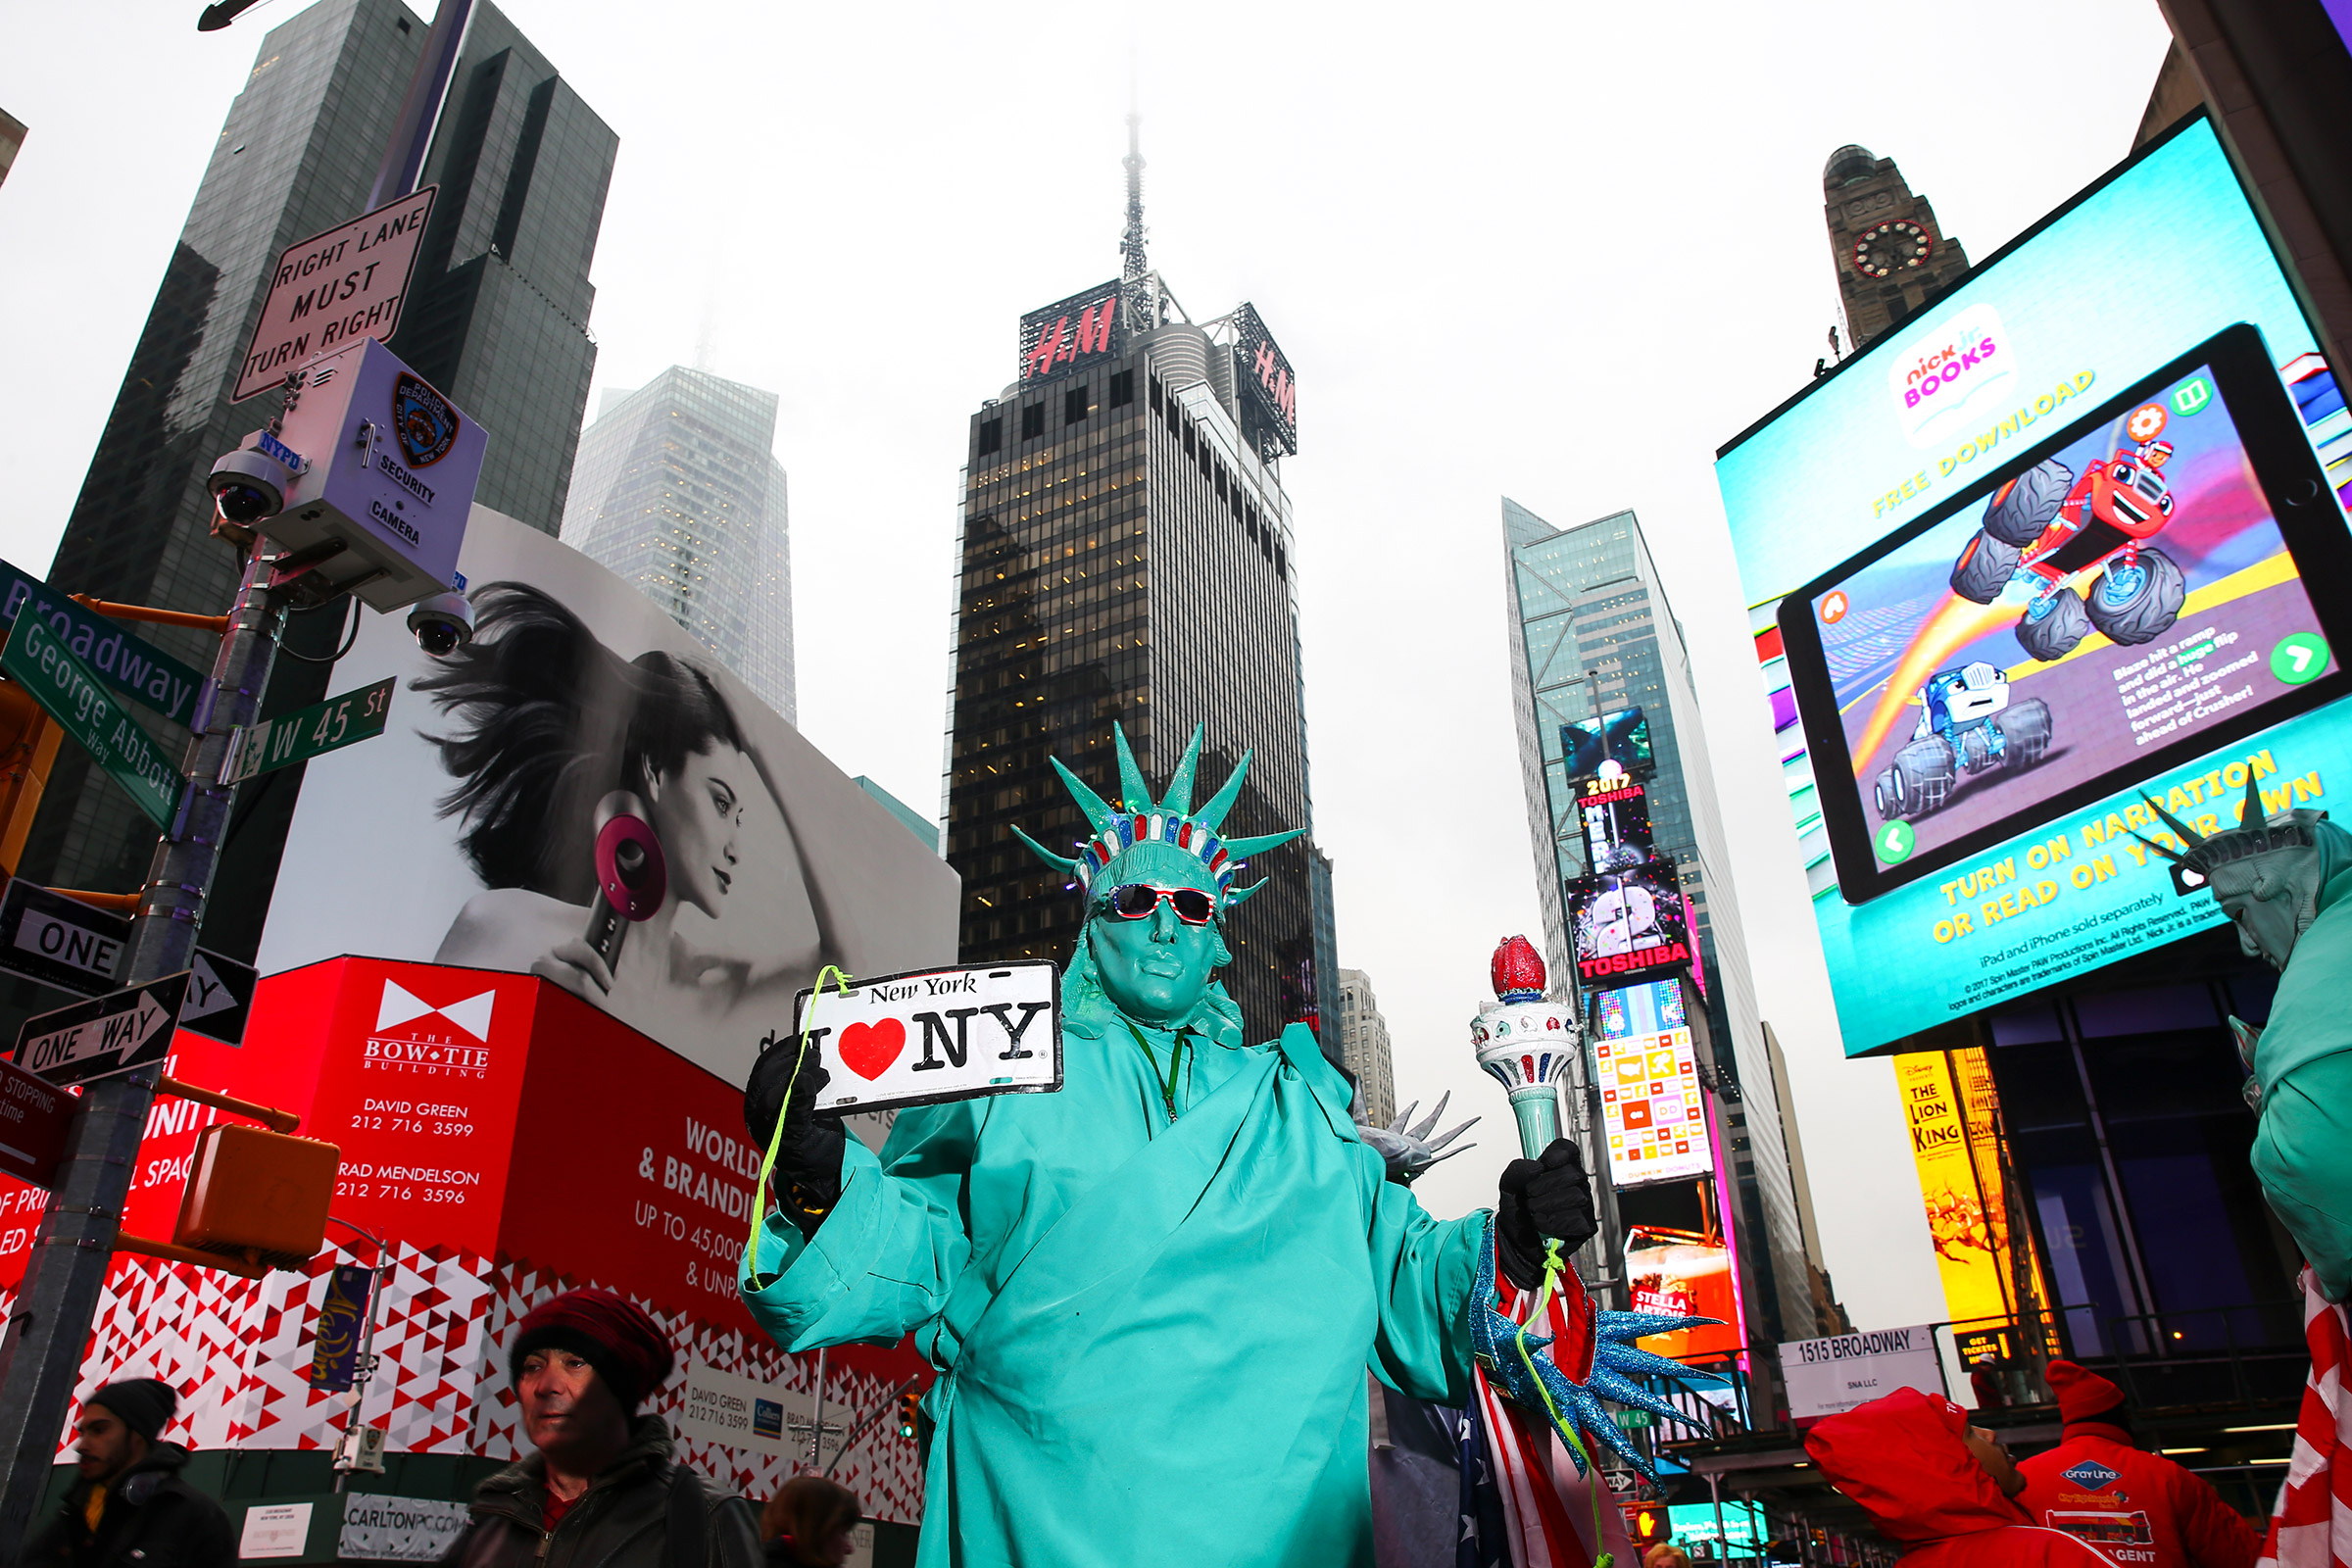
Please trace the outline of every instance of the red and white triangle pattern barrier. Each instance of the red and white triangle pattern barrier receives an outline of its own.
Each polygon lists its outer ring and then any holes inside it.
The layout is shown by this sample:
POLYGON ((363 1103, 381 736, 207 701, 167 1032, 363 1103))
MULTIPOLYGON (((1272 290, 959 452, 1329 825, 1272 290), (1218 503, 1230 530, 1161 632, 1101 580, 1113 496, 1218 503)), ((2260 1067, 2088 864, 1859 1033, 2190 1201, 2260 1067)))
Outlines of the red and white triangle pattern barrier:
MULTIPOLYGON (((197 1448, 303 1449, 332 1446, 345 1422, 345 1400, 311 1388, 312 1334, 332 1265, 373 1258, 321 1253, 306 1273, 276 1272, 257 1281, 156 1258, 117 1258, 95 1318, 74 1403, 119 1377, 153 1376, 182 1393, 179 1414, 164 1436, 197 1448)), ((384 1426, 391 1452, 469 1453, 503 1460, 518 1453, 519 1412, 508 1380, 503 1346, 514 1323, 541 1299, 598 1280, 567 1278, 523 1262, 400 1245, 378 1305, 373 1348, 380 1360, 361 1412, 363 1423, 384 1426)), ((770 1343, 648 1306, 672 1337, 678 1367, 646 1407, 678 1428, 688 1359, 803 1396, 813 1393, 814 1357, 789 1357, 770 1343)), ((910 1445, 899 1440, 894 1415, 886 1412, 838 1465, 834 1476, 858 1494, 867 1516, 918 1523, 923 1481, 910 1445)), ((758 1502, 772 1494, 797 1468, 784 1456, 682 1438, 678 1451, 696 1472, 758 1502)), ((836 1360, 825 1377, 828 1419, 855 1423, 891 1400, 894 1389, 836 1360)), ((71 1425, 60 1437, 58 1458, 71 1458, 71 1425)))

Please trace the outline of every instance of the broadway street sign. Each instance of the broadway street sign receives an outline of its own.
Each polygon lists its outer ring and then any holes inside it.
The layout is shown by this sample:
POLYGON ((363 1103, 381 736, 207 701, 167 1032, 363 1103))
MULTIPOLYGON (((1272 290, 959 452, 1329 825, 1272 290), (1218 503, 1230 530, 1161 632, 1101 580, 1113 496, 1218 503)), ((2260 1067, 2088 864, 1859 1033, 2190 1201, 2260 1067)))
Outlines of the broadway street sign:
POLYGON ((187 970, 30 1018, 21 1027, 14 1061, 53 1085, 64 1086, 114 1076, 164 1058, 172 1041, 177 1015, 188 985, 187 970))
POLYGON ((108 684, 176 722, 189 722, 204 676, 133 633, 82 607, 36 578, 0 560, 0 622, 14 622, 27 608, 37 613, 72 651, 91 665, 108 684))
POLYGON ((303 762, 331 751, 383 733, 396 678, 388 677, 370 685, 238 731, 229 748, 220 782, 231 785, 275 769, 303 762))
POLYGON ((186 782, 159 745, 105 690, 96 671, 71 650, 46 621, 35 615, 20 615, 0 655, 0 668, 23 684, 47 712, 118 781, 161 830, 170 828, 186 782))
POLYGON ((367 336, 387 341, 396 327, 436 188, 427 186, 365 216, 296 243, 281 254, 231 399, 237 402, 281 384, 286 372, 367 336))

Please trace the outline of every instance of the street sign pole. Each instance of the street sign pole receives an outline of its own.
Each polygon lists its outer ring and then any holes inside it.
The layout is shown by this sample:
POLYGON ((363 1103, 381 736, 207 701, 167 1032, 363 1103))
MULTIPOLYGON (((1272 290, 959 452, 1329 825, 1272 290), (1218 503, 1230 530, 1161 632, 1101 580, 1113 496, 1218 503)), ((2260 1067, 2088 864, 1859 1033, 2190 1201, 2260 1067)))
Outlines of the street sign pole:
MULTIPOLYGON (((89 1084, 0 1343, 0 1559, 15 1561, 34 1510, 47 1491, 89 1332, 106 1279, 161 1065, 89 1084)), ((192 781, 178 819, 159 842, 132 928, 122 983, 135 987, 191 967, 205 903, 215 878, 235 789, 220 783, 233 731, 255 721, 274 658, 285 602, 270 587, 277 547, 259 539, 247 558, 247 568, 207 686, 197 704, 184 770, 192 781)))

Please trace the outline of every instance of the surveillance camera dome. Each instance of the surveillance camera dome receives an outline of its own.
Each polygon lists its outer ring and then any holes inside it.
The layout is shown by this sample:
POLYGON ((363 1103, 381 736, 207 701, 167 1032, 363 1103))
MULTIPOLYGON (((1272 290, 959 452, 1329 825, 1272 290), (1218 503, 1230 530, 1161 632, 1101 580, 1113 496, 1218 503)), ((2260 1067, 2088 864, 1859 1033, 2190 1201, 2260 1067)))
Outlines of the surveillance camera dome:
POLYGON ((472 639, 475 612, 465 594, 453 591, 432 596, 416 604, 408 614, 408 625, 423 653, 434 658, 445 658, 472 639))
POLYGON ((223 456, 214 465, 208 481, 222 518, 241 527, 251 527, 283 511, 285 494, 294 476, 283 463, 249 444, 223 456))

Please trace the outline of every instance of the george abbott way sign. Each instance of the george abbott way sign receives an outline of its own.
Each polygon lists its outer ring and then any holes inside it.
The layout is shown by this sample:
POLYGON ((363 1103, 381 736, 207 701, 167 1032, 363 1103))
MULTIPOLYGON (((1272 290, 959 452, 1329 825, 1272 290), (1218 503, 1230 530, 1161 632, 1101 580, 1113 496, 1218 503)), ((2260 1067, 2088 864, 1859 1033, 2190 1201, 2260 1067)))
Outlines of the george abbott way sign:
POLYGON ((388 340, 397 326, 437 187, 428 186, 358 219, 295 243, 280 255, 231 399, 237 402, 282 384, 287 372, 366 337, 388 340))
POLYGON ((0 651, 0 668, 19 683, 131 797, 159 828, 169 829, 187 782, 160 746, 104 689, 97 674, 39 616, 20 615, 0 651))
POLYGON ((1839 1413, 1906 1387, 1940 1396, 1945 1390, 1936 1333, 1931 1325, 1852 1334, 1780 1344, 1779 1359, 1792 1421, 1805 1422, 1839 1413))

